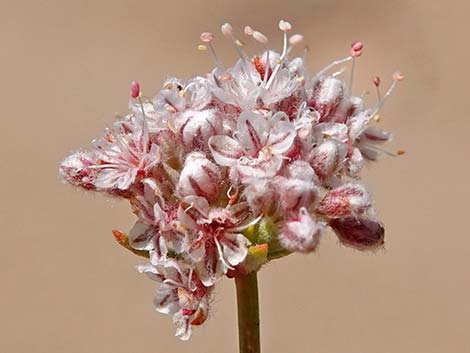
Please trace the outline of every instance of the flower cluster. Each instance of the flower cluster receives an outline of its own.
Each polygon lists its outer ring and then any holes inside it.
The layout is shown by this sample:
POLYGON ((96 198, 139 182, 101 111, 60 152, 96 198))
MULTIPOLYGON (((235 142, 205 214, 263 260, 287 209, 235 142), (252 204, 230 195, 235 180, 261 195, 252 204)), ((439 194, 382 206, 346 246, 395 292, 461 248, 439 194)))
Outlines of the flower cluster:
POLYGON ((203 324, 208 315, 210 297, 216 282, 225 276, 231 277, 257 270, 268 261, 294 252, 309 253, 316 249, 324 229, 330 226, 342 244, 362 250, 375 249, 384 243, 384 228, 373 216, 371 194, 357 179, 366 160, 376 160, 383 151, 379 146, 390 140, 391 134, 374 125, 379 111, 402 75, 395 72, 391 88, 383 95, 379 94, 380 78, 374 79, 379 101, 375 106, 366 109, 362 97, 352 95, 352 72, 347 84, 341 79, 344 69, 329 74, 333 68, 349 62, 353 66, 364 48, 361 42, 353 42, 349 56, 331 63, 311 78, 307 76, 304 57, 291 57, 292 50, 304 39, 298 34, 287 36, 292 27, 287 21, 279 21, 284 43, 281 53, 270 51, 268 37, 248 26, 243 31, 262 47, 262 54, 249 57, 229 24, 222 25, 222 34, 232 42, 240 57, 233 67, 225 67, 217 57, 213 45, 214 35, 206 32, 201 35, 200 50, 210 52, 217 66, 207 75, 186 80, 169 78, 153 100, 142 95, 138 83, 132 82, 129 114, 117 121, 94 141, 91 150, 73 152, 61 164, 60 173, 67 182, 84 189, 128 199, 138 220, 128 234, 113 230, 116 240, 134 253, 148 258, 148 263, 137 268, 158 282, 155 300, 156 310, 172 315, 177 330, 176 335, 186 341, 190 336, 192 326, 203 324))

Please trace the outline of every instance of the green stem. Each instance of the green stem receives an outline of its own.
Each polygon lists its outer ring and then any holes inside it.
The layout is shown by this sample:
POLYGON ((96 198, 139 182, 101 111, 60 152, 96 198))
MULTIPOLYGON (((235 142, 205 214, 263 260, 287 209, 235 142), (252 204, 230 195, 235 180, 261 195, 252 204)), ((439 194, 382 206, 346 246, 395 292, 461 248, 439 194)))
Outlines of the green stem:
POLYGON ((258 291, 257 276, 257 272, 252 272, 247 275, 242 275, 235 277, 237 296, 238 319, 239 339, 239 353, 260 353, 260 331, 258 291))

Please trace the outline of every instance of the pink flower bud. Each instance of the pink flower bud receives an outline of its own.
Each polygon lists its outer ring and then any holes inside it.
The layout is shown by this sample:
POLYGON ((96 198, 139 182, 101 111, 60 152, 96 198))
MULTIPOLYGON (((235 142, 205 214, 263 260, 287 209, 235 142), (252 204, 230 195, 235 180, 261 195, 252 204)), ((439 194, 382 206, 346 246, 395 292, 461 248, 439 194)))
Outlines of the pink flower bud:
POLYGON ((318 82, 315 88, 314 92, 314 96, 312 104, 315 109, 319 112, 322 120, 325 121, 325 118, 332 116, 343 99, 344 91, 343 83, 338 79, 331 77, 326 77, 318 82))
POLYGON ((305 208, 301 208, 297 216, 293 217, 285 223, 279 236, 280 244, 286 249, 293 252, 309 253, 315 250, 319 242, 321 232, 323 227, 315 221, 305 208))
POLYGON ((140 93, 140 86, 138 82, 134 81, 132 81, 131 84, 131 89, 130 93, 131 97, 135 99, 135 98, 139 97, 140 93))
POLYGON ((87 190, 92 190, 96 189, 94 182, 96 178, 97 169, 90 168, 97 163, 97 162, 92 155, 82 151, 78 151, 70 155, 61 163, 59 171, 64 180, 68 182, 73 185, 78 186, 87 190))
POLYGON ((202 32, 200 36, 200 40, 207 43, 212 41, 214 39, 214 35, 212 33, 208 32, 202 32))
POLYGON ((328 139, 323 143, 319 146, 315 148, 312 152, 310 159, 310 163, 313 168, 315 172, 320 178, 325 179, 333 175, 337 171, 339 170, 343 163, 347 153, 347 147, 345 144, 333 139, 328 139))
POLYGON ((330 191, 319 204, 316 210, 319 214, 332 218, 344 217, 365 212, 369 207, 370 209, 372 203, 371 196, 364 186, 360 184, 347 183, 330 191))
POLYGON ((213 201, 219 196, 221 181, 221 173, 219 167, 207 159, 203 153, 197 152, 193 152, 186 158, 183 169, 182 169, 177 187, 177 192, 181 197, 192 195, 205 197, 209 201, 213 201))
POLYGON ((346 217, 348 218, 339 218, 331 220, 329 224, 343 244, 350 246, 359 250, 367 250, 374 249, 384 244, 384 235, 385 231, 382 225, 377 221, 365 218, 346 217))
POLYGON ((192 111, 188 110, 178 116, 175 120, 175 126, 177 129, 184 145, 189 148, 200 147, 206 144, 210 137, 222 133, 223 126, 222 125, 222 119, 217 115, 215 110, 192 111))

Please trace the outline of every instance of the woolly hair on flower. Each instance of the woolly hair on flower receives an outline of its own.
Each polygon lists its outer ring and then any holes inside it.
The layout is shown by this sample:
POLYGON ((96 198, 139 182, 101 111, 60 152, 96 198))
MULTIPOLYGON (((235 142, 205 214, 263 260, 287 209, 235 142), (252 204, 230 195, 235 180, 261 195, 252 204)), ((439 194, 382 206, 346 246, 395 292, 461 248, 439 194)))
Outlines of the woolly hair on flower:
POLYGON ((247 54, 231 25, 227 23, 221 27, 223 36, 232 42, 239 58, 232 67, 225 66, 217 56, 213 43, 216 36, 207 32, 201 34, 198 50, 210 52, 216 66, 210 73, 187 80, 170 77, 154 98, 144 96, 137 81, 131 84, 129 112, 93 141, 90 149, 73 152, 61 164, 60 173, 64 180, 77 187, 129 200, 137 221, 128 233, 112 231, 119 244, 147 260, 137 268, 157 283, 155 306, 157 311, 171 316, 176 327, 176 336, 183 340, 189 339, 194 326, 202 325, 208 316, 210 300, 215 285, 224 277, 236 278, 239 295, 240 344, 243 352, 243 345, 259 346, 259 334, 247 343, 243 335, 256 335, 256 327, 249 331, 249 319, 242 317, 246 307, 240 301, 248 295, 256 295, 256 281, 243 284, 244 278, 252 278, 265 263, 295 252, 308 253, 315 251, 326 228, 332 229, 342 244, 360 250, 376 249, 384 244, 384 227, 374 216, 372 197, 366 186, 360 182, 360 173, 365 161, 375 161, 382 153, 393 154, 382 149, 381 145, 391 140, 391 135, 377 126, 379 112, 403 75, 395 72, 390 88, 382 95, 378 76, 373 80, 377 93, 377 104, 365 108, 363 97, 352 94, 354 67, 363 50, 363 42, 353 42, 347 57, 334 61, 312 76, 307 73, 304 57, 293 56, 294 49, 304 41, 300 34, 288 35, 293 26, 285 20, 278 23, 284 39, 281 52, 271 51, 268 37, 247 25, 243 32, 260 46, 261 52, 253 56, 247 54), (346 82, 342 79, 345 63, 351 64, 351 73, 346 82))

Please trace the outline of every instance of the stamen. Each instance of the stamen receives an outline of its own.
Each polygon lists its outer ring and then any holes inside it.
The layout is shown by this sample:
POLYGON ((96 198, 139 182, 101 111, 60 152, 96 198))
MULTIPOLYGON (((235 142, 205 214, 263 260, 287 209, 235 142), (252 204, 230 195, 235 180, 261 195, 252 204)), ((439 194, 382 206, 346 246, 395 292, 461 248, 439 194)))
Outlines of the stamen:
POLYGON ((249 26, 245 26, 244 31, 245 34, 249 36, 252 36, 254 32, 254 30, 249 26))
POLYGON ((407 152, 405 150, 401 149, 397 151, 397 155, 399 155, 400 156, 405 154, 407 152))
POLYGON ((281 31, 286 32, 292 29, 292 25, 288 22, 283 20, 280 20, 279 25, 279 27, 281 31))
POLYGON ((236 39, 233 33, 233 29, 231 25, 229 23, 225 23, 225 24, 221 26, 221 31, 224 36, 232 40, 236 50, 240 57, 244 62, 247 62, 248 58, 248 57, 241 48, 244 45, 240 41, 236 39))
MULTIPOLYGON (((218 57, 213 46, 211 42, 215 37, 212 33, 208 32, 203 32, 200 36, 200 40, 205 43, 207 43, 208 47, 209 47, 215 63, 218 67, 224 70, 226 70, 225 69, 222 63, 218 57)), ((199 48, 197 49, 204 50, 204 48, 199 48)))
POLYGON ((385 102, 391 94, 395 88, 398 82, 403 80, 404 76, 401 72, 397 71, 398 72, 393 73, 392 78, 393 78, 393 82, 389 89, 388 90, 380 100, 373 111, 373 116, 377 114, 383 106, 384 106, 385 102))
POLYGON ((379 87, 381 82, 380 77, 376 76, 375 76, 373 80, 373 82, 376 88, 376 90, 378 102, 382 101, 381 100, 380 88, 379 87))
MULTIPOLYGON (((270 63, 270 51, 268 47, 267 48, 268 39, 264 34, 258 31, 253 31, 251 35, 252 35, 253 39, 262 45, 266 51, 266 55, 265 72, 263 80, 262 87, 266 87, 267 81, 269 75, 270 63)), ((247 33, 246 30, 248 26, 246 27, 245 28, 245 33, 247 33)), ((249 28, 248 32, 250 32, 251 28, 249 28)))
POLYGON ((278 63, 273 71, 269 80, 266 85, 266 89, 270 89, 269 88, 273 81, 277 73, 280 69, 285 58, 287 53, 287 31, 289 31, 292 27, 290 23, 283 20, 282 19, 279 23, 279 27, 283 33, 283 50, 278 63))
POLYGON ((192 209, 194 205, 193 204, 192 202, 184 211, 186 213, 191 209, 192 209))
POLYGON ((138 82, 134 81, 132 81, 131 84, 131 89, 130 93, 131 97, 135 99, 136 98, 140 95, 140 86, 138 82))
POLYGON ((353 59, 353 58, 354 57, 350 56, 348 57, 334 61, 326 66, 316 74, 312 81, 314 83, 329 70, 333 67, 344 63, 349 61, 353 59))
POLYGON ((268 38, 265 35, 258 31, 254 31, 252 35, 254 39, 264 46, 266 46, 268 42, 268 38))
POLYGON ((352 94, 353 80, 354 76, 355 66, 356 57, 358 57, 362 54, 363 44, 363 43, 359 41, 356 41, 351 44, 351 50, 352 64, 350 77, 348 94, 350 95, 352 94))
POLYGON ((344 65, 341 69, 335 72, 330 76, 335 77, 336 77, 342 74, 346 71, 346 67, 344 65))
POLYGON ((137 98, 140 104, 140 106, 142 113, 142 119, 143 123, 142 130, 143 139, 142 144, 143 144, 142 148, 144 153, 147 153, 148 151, 149 135, 149 131, 147 123, 146 118, 145 112, 142 99, 141 96, 140 86, 138 82, 132 80, 131 85, 131 96, 133 99, 137 98))
POLYGON ((287 54, 285 55, 289 55, 292 50, 294 46, 300 44, 304 39, 303 35, 299 34, 293 34, 289 39, 289 43, 290 45, 287 50, 287 54))

